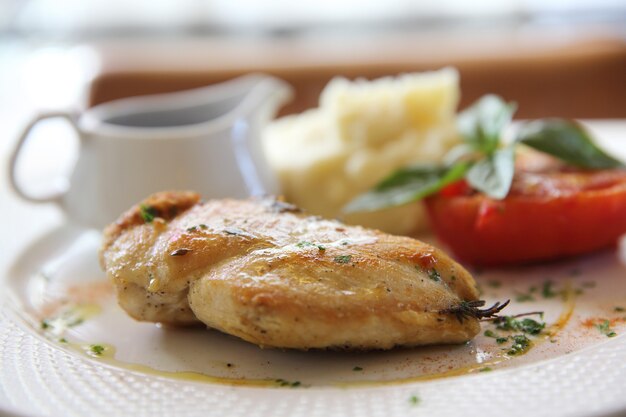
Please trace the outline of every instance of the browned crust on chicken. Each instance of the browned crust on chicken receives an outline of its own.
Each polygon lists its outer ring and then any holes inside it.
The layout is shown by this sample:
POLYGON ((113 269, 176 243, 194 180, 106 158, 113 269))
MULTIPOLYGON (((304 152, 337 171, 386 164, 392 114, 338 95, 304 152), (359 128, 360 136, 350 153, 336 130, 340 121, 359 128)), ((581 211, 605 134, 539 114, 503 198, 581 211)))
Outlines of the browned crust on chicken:
MULTIPOLYGON (((134 226, 146 223, 142 215, 142 210, 148 209, 154 212, 155 217, 166 221, 170 220, 196 204, 200 201, 200 194, 188 191, 171 192, 161 192, 151 195, 139 204, 133 207, 120 216, 118 220, 105 228, 103 234, 103 244, 101 249, 101 253, 107 249, 124 231, 134 226)), ((101 266, 103 266, 102 259, 101 266)))
POLYGON ((410 346, 437 343, 457 343, 471 339, 479 330, 479 321, 471 317, 462 320, 444 312, 464 301, 476 300, 478 296, 474 281, 466 270, 438 249, 419 241, 309 216, 293 206, 276 200, 217 200, 201 203, 198 194, 169 192, 153 195, 141 204, 153 206, 161 218, 146 224, 142 218, 140 206, 135 207, 106 229, 101 255, 102 266, 116 284, 120 305, 132 316, 140 320, 181 324, 202 323, 260 345, 303 349, 317 348, 386 349, 398 345, 410 346))

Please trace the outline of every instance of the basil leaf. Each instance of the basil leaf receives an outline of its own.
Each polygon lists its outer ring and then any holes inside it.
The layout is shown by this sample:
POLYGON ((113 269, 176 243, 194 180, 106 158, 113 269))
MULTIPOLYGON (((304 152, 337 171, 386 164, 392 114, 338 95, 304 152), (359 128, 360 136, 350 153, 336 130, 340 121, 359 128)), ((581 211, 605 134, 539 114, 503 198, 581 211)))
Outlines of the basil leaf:
POLYGON ((495 199, 504 199, 510 190, 514 172, 514 145, 505 148, 496 150, 493 154, 479 161, 472 166, 467 173, 466 178, 469 184, 474 188, 482 192, 495 199))
POLYGON ((443 158, 444 165, 451 165, 463 159, 470 159, 468 158, 476 154, 476 152, 469 144, 465 143, 460 144, 455 146, 446 153, 443 158))
POLYGON ((433 176, 437 177, 446 172, 447 168, 441 165, 426 163, 421 163, 419 164, 415 164, 411 166, 399 169, 385 178, 374 187, 374 190, 382 191, 394 187, 410 184, 416 180, 419 181, 423 179, 433 177, 433 176))
POLYGON ((374 211, 393 206, 403 205, 423 198, 437 192, 446 186, 463 178, 470 166, 469 162, 460 162, 449 167, 434 165, 418 165, 398 170, 386 178, 373 189, 357 197, 345 206, 343 211, 347 213, 367 211, 374 211))
POLYGON ((485 95, 468 108, 459 114, 457 124, 460 133, 468 144, 477 151, 490 155, 498 149, 502 133, 504 129, 511 121, 514 113, 517 107, 515 103, 507 103, 499 97, 495 95, 485 95))
POLYGON ((610 156, 594 144, 590 136, 581 125, 573 121, 558 119, 544 119, 523 124, 518 132, 516 140, 526 145, 556 157, 567 163, 581 168, 598 169, 603 169, 624 167, 624 163, 610 156))

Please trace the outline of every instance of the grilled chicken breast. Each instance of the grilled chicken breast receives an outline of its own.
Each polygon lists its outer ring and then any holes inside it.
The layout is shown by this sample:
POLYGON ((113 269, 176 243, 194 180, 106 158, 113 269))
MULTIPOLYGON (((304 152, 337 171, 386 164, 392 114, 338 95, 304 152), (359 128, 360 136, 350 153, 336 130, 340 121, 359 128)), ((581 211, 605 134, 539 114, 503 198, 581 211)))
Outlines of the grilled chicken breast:
POLYGON ((466 270, 438 249, 414 239, 396 236, 307 215, 293 206, 274 199, 220 200, 201 202, 197 194, 189 192, 166 192, 153 195, 105 229, 100 258, 102 267, 115 284, 120 306, 137 320, 183 325, 201 322, 210 327, 265 347, 296 348, 386 349, 401 346, 465 342, 479 332, 478 318, 463 314, 463 306, 472 305, 478 296, 474 280, 466 270))

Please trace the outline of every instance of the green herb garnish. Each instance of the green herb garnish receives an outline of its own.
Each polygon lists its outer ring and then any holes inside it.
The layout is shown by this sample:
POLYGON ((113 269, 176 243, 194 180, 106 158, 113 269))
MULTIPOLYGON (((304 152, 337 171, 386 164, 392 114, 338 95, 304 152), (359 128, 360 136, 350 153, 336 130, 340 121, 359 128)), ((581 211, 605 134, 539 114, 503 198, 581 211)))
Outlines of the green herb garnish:
POLYGON ((341 255, 334 257, 334 262, 341 264, 346 264, 351 262, 352 256, 350 255, 341 255))
POLYGON ((508 193, 512 183, 514 172, 514 146, 509 146, 498 150, 475 163, 468 171, 466 177, 469 184, 475 189, 484 193, 490 197, 499 200, 505 198, 508 193))
POLYGON ((523 335, 518 335, 510 336, 510 338, 513 342, 512 346, 511 346, 507 352, 508 355, 518 355, 526 352, 530 347, 532 343, 526 336, 522 334, 523 335))
POLYGON ((423 198, 436 193, 443 188, 463 178, 470 167, 470 163, 460 162, 448 167, 430 164, 418 164, 398 170, 390 176, 386 178, 371 190, 351 201, 342 210, 347 213, 369 211, 374 211, 389 207, 403 205, 423 198))
POLYGON ((465 110, 458 115, 458 129, 465 140, 465 145, 471 149, 489 155, 493 154, 499 148, 501 136, 503 131, 510 123, 517 106, 515 103, 506 103, 499 97, 495 95, 485 95, 465 110))
POLYGON ((516 301, 519 302, 535 301, 535 299, 532 295, 528 294, 517 294, 516 297, 516 301))
POLYGON ((301 383, 300 381, 296 381, 292 382, 282 379, 276 379, 275 381, 279 386, 284 387, 288 386, 293 388, 297 387, 301 385, 301 383))
POLYGON ((511 340, 513 342, 511 346, 507 352, 510 355, 514 355, 519 354, 526 351, 530 347, 531 341, 524 334, 508 336, 499 336, 493 332, 488 330, 489 331, 485 331, 485 335, 490 337, 494 337, 495 341, 498 345, 502 345, 506 343, 511 340))
POLYGON ((595 326, 600 332, 608 337, 614 337, 618 334, 610 328, 610 324, 609 320, 604 320, 604 321, 595 325, 595 326))
POLYGON ((353 371, 363 371, 363 368, 359 366, 355 366, 353 369, 353 371))
POLYGON ((550 281, 546 281, 543 283, 542 290, 542 296, 545 298, 552 298, 556 297, 557 293, 553 289, 553 283, 550 281))
POLYGON ((158 214, 158 213, 155 207, 148 205, 141 204, 140 207, 140 213, 141 217, 145 223, 151 223, 155 218, 158 214))
POLYGON ((411 396, 410 396, 408 401, 410 405, 415 406, 419 404, 421 400, 420 399, 417 395, 413 395, 411 396))
POLYGON ((305 241, 303 241, 296 244, 296 246, 300 248, 309 247, 317 247, 319 251, 325 251, 326 249, 326 247, 322 245, 318 244, 315 244, 311 242, 305 241))
POLYGON ((479 320, 498 317, 497 314, 509 304, 510 300, 508 300, 503 303, 497 302, 489 308, 481 309, 486 303, 484 300, 467 301, 463 300, 456 305, 439 311, 440 314, 453 314, 460 323, 469 318, 474 318, 479 320))
POLYGON ((344 207, 344 212, 372 211, 410 203, 436 193, 445 187, 464 178, 470 186, 494 199, 504 199, 509 192, 514 174, 515 151, 518 145, 525 145, 558 158, 567 164, 588 169, 624 168, 624 163, 608 155, 593 143, 588 133, 577 122, 558 119, 546 119, 523 124, 512 144, 503 146, 501 141, 503 132, 511 121, 517 105, 509 103, 494 95, 486 95, 458 115, 457 124, 463 143, 449 151, 444 158, 445 164, 419 164, 399 169, 385 178, 371 190, 357 197, 344 207))
MULTIPOLYGON (((525 318, 520 320, 518 317, 532 315, 539 315, 543 320, 543 312, 531 312, 510 316, 500 316, 495 318, 492 322, 496 325, 496 329, 508 332, 517 331, 523 334, 518 334, 506 336, 498 336, 495 332, 489 331, 489 335, 496 338, 496 343, 502 345, 512 340, 511 346, 502 350, 506 350, 508 355, 517 355, 522 354, 532 347, 532 341, 526 335, 538 336, 547 325, 543 322, 539 322, 533 319, 525 318)), ((487 335, 487 330, 484 334, 487 335)))
POLYGON ((439 272, 434 268, 433 268, 428 271, 428 277, 432 280, 437 282, 441 281, 441 276, 439 272))
POLYGON ((90 352, 97 356, 98 356, 102 355, 105 350, 105 347, 101 345, 90 345, 89 350, 90 348, 90 352))
POLYGON ((484 336, 492 338, 496 338, 498 336, 491 330, 487 330, 484 332, 484 336))
POLYGON ((526 123, 520 128, 517 137, 517 141, 558 158, 572 166, 589 169, 608 169, 625 167, 622 162, 608 155, 595 144, 587 131, 577 122, 558 119, 545 119, 526 123))
POLYGON ((493 370, 491 367, 484 367, 479 369, 479 372, 489 372, 493 370))
POLYGON ((523 332, 528 334, 535 335, 539 334, 545 327, 546 323, 541 323, 537 321, 532 319, 526 318, 521 321, 518 327, 523 332))
POLYGON ((80 314, 80 310, 76 308, 72 308, 64 311, 57 316, 46 318, 41 321, 41 329, 45 330, 49 330, 55 332, 61 331, 63 329, 78 326, 84 322, 84 318, 80 314))
POLYGON ((494 325, 495 323, 498 330, 511 331, 521 331, 527 334, 536 335, 540 333, 545 327, 545 323, 541 323, 535 320, 527 318, 520 320, 517 319, 512 316, 501 316, 494 320, 494 325))

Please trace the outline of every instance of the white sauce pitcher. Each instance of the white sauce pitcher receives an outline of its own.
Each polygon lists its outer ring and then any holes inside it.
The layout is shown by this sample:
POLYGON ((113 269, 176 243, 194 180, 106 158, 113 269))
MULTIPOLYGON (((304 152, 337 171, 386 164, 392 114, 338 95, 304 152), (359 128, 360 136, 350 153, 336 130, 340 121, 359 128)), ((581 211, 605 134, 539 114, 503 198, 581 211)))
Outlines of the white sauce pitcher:
POLYGON ((260 139, 262 126, 274 117, 279 107, 291 98, 292 90, 284 81, 269 76, 253 74, 208 87, 180 92, 122 99, 95 106, 79 115, 61 112, 43 113, 34 118, 21 135, 11 156, 9 167, 9 178, 14 191, 25 199, 34 202, 54 202, 59 204, 66 213, 69 220, 85 226, 100 228, 113 221, 124 211, 152 193, 165 190, 196 190, 205 198, 235 197, 240 198, 255 195, 279 193, 278 184, 264 156, 260 139), (66 189, 55 190, 43 197, 29 195, 20 187, 15 174, 18 157, 31 129, 41 120, 55 117, 65 118, 76 130, 80 139, 80 147, 78 159, 66 189))

